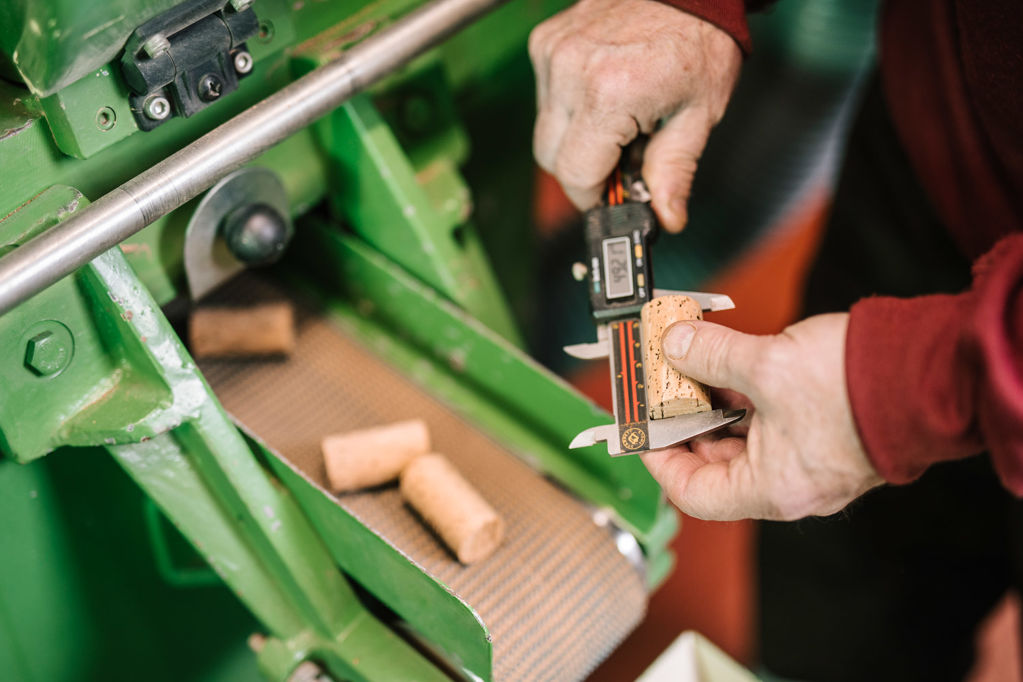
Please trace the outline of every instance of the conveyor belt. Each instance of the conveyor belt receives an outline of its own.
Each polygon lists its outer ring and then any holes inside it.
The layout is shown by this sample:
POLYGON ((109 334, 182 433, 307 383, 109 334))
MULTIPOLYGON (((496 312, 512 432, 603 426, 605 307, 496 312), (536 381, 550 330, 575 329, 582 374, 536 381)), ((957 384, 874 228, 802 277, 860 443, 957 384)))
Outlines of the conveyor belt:
MULTIPOLYGON (((413 560, 475 609, 493 636, 495 680, 570 680, 584 677, 619 644, 644 616, 647 594, 637 569, 619 552, 608 529, 597 526, 583 504, 533 471, 523 462, 306 308, 297 306, 298 343, 296 353, 285 361, 204 361, 199 364, 224 406, 233 416, 322 487, 327 483, 319 447, 321 435, 418 416, 428 422, 435 450, 445 453, 506 519, 508 537, 491 558, 466 568, 458 563, 404 505, 395 486, 338 497, 338 504, 413 560)), ((233 302, 269 297, 264 285, 246 276, 221 296, 233 302)))

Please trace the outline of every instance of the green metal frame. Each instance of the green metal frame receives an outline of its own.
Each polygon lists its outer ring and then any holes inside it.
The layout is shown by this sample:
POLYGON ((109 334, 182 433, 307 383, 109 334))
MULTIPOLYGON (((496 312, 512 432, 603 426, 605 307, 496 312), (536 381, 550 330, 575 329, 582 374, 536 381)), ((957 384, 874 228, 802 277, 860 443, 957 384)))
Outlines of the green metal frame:
MULTIPOLYGON (((257 654, 265 678, 284 681, 302 660, 312 659, 340 679, 444 679, 441 671, 377 618, 351 583, 356 582, 469 674, 489 680, 491 649, 488 633, 471 609, 346 513, 252 435, 242 435, 225 414, 160 308, 185 292, 181 248, 193 201, 0 319, 0 454, 0 480, 36 499, 41 457, 60 448, 59 462, 104 448, 141 490, 137 532, 151 544, 151 571, 177 589, 197 591, 225 583, 270 634, 257 654)), ((254 163, 272 168, 283 179, 295 217, 327 198, 331 216, 299 220, 298 236, 283 270, 292 286, 321 301, 337 324, 581 498, 608 510, 619 525, 636 535, 647 554, 650 586, 663 580, 673 561, 667 546, 678 521, 637 459, 611 460, 597 448, 569 453, 565 446, 575 432, 609 418, 521 352, 518 332, 471 221, 472 196, 458 169, 469 153, 467 136, 455 113, 455 93, 486 84, 524 44, 525 31, 563 2, 528 3, 519 0, 309 128, 278 145, 254 163)), ((23 243, 165 155, 409 10, 414 0, 379 0, 354 8, 348 3, 313 3, 298 11, 278 0, 259 0, 264 35, 252 45, 257 70, 229 99, 194 116, 141 134, 125 123, 124 87, 104 63, 43 98, 0 82, 0 253, 23 243), (118 122, 104 131, 96 127, 96 114, 107 107, 118 122)), ((17 634, 23 632, 24 601, 0 580, 0 636, 0 671, 8 661, 23 679, 48 679, 46 664, 27 659, 17 634)), ((19 560, 4 556, 5 575, 42 586, 19 560)), ((30 519, 19 496, 9 500, 7 523, 30 519)), ((51 632, 55 624, 40 617, 28 631, 51 632)))

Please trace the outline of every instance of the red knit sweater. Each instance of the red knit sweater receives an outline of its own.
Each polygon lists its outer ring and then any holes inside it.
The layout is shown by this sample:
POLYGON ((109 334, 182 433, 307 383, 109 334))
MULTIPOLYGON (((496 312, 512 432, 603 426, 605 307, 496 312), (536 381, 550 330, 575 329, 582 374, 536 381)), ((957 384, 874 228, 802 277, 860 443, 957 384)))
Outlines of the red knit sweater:
MULTIPOLYGON (((930 199, 963 253, 975 260, 973 286, 966 293, 902 299, 875 296, 856 303, 851 310, 846 349, 847 384, 857 428, 871 461, 886 479, 897 484, 915 479, 932 463, 990 451, 1004 484, 1017 495, 1023 495, 1023 3, 1019 0, 888 0, 883 9, 880 30, 881 75, 892 119, 912 165, 930 199)), ((751 48, 742 0, 662 0, 715 24, 733 36, 747 54, 751 48)))

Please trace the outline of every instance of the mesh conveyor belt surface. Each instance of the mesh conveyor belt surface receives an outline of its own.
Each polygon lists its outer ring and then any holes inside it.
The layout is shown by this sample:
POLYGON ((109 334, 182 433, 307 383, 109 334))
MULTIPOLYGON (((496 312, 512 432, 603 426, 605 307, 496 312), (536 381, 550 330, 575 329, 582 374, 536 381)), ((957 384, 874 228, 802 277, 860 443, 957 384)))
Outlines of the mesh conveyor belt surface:
MULTIPOLYGON (((466 568, 458 563, 402 502, 396 486, 341 496, 337 502, 474 608, 493 635, 495 680, 568 680, 582 678, 619 644, 643 617, 647 595, 637 570, 618 552, 610 532, 595 525, 585 507, 347 337, 331 324, 301 306, 297 307, 298 350, 288 360, 264 361, 205 360, 199 364, 227 411, 322 487, 327 483, 319 447, 321 435, 413 417, 427 421, 435 450, 446 454, 506 519, 507 540, 491 558, 466 568)), ((242 284, 233 284, 219 301, 251 299, 264 285, 247 276, 242 284)))

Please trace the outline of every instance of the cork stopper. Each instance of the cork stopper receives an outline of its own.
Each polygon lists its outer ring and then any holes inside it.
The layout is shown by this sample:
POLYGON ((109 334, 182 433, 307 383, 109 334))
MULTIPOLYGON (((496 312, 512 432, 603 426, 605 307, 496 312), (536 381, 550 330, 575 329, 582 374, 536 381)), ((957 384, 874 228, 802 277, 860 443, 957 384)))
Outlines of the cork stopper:
POLYGON ((504 538, 504 521, 478 492, 442 454, 428 454, 414 458, 401 473, 400 489, 405 500, 436 532, 461 563, 468 565, 486 558, 494 552, 504 538))
POLYGON ((243 308, 229 307, 204 307, 196 309, 191 315, 189 329, 189 344, 192 355, 197 358, 210 357, 239 357, 289 355, 295 348, 294 310, 289 303, 266 303, 243 308))
POLYGON ((321 445, 328 481, 332 490, 338 493, 352 491, 384 484, 396 480, 404 467, 414 458, 430 451, 430 439, 426 423, 419 418, 345 433, 329 435, 323 438, 321 445))
POLYGON ((663 356, 661 340, 666 329, 675 323, 702 319, 702 307, 692 298, 682 295, 672 295, 655 298, 644 305, 641 312, 641 321, 643 344, 643 363, 645 371, 648 411, 651 419, 659 419, 711 410, 711 403, 707 390, 702 384, 685 376, 672 367, 663 356))

